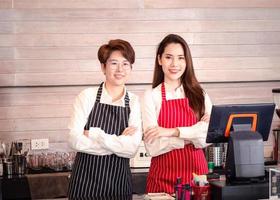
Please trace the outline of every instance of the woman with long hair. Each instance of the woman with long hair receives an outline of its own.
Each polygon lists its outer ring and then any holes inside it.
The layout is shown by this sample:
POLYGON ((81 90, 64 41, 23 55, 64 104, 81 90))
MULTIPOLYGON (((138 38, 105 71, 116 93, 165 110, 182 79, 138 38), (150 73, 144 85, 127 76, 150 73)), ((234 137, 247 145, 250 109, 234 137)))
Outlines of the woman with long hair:
POLYGON ((206 137, 212 104, 209 97, 200 85, 195 75, 190 50, 185 40, 181 37, 174 34, 169 34, 160 43, 157 50, 152 88, 147 90, 144 95, 142 110, 142 115, 144 131, 144 139, 146 148, 148 152, 152 157, 150 169, 148 174, 146 192, 162 192, 173 193, 177 177, 181 177, 183 183, 191 183, 192 178, 192 173, 201 174, 208 174, 207 164, 204 153, 202 148, 206 147, 206 137))

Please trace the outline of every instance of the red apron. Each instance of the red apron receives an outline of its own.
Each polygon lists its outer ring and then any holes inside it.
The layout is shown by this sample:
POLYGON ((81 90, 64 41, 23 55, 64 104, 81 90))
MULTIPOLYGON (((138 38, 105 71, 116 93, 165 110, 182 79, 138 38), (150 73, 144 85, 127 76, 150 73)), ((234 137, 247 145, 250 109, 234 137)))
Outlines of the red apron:
MULTIPOLYGON (((192 174, 193 172, 200 175, 208 173, 208 169, 206 160, 204 154, 203 150, 195 148, 192 144, 187 144, 184 148, 180 149, 176 149, 158 156, 152 158, 148 176, 147 181, 146 192, 165 192, 170 194, 174 192, 174 187, 176 183, 176 177, 182 177, 182 183, 190 183, 193 177, 192 174)), ((161 109, 159 114, 158 121, 159 126, 166 128, 183 127, 191 126, 197 123, 197 119, 193 110, 190 108, 188 98, 168 100, 166 100, 166 96, 164 83, 162 83, 161 92, 162 90, 162 102, 161 109)))

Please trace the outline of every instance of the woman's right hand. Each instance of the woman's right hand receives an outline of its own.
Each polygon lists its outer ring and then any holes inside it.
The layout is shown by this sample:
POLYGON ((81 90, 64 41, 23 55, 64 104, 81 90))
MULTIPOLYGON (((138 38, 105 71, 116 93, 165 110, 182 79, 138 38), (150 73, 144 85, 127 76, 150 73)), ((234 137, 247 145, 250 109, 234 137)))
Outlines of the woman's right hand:
POLYGON ((126 128, 125 129, 122 133, 121 135, 126 135, 124 136, 132 135, 136 132, 137 128, 135 127, 130 126, 126 128))
POLYGON ((88 130, 84 130, 83 134, 87 137, 89 137, 89 131, 88 130))

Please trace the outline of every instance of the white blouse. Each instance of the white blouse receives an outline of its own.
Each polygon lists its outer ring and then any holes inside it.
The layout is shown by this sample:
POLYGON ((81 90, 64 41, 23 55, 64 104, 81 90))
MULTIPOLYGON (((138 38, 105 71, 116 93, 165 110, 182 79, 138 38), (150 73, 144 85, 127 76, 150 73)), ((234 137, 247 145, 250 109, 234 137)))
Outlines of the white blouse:
MULTIPOLYGON (((203 148, 210 145, 206 143, 206 137, 209 123, 200 121, 195 124, 191 126, 187 127, 178 127, 180 133, 178 137, 160 137, 156 139, 151 143, 145 143, 146 149, 148 153, 152 156, 157 156, 168 152, 172 150, 177 149, 184 148, 185 144, 191 143, 197 148, 203 148)), ((158 118, 161 107, 162 101, 161 88, 161 84, 155 88, 146 90, 142 101, 142 116, 144 132, 148 127, 158 126, 158 118)), ((182 85, 174 91, 169 89, 170 87, 165 82, 166 98, 167 100, 185 98, 184 90, 182 85)), ((207 93, 204 93, 205 101, 205 113, 210 115, 211 111, 212 105, 211 101, 207 93)))
MULTIPOLYGON (((68 128, 70 129, 69 136, 69 143, 71 147, 77 151, 97 155, 108 155, 115 154, 121 157, 130 158, 134 157, 137 151, 142 138, 142 131, 141 114, 139 98, 134 94, 128 91, 129 99, 130 99, 129 103, 131 111, 130 113, 128 125, 132 126, 137 128, 137 131, 132 135, 125 136, 123 135, 118 136, 105 133, 101 128, 97 127, 90 127, 89 133, 88 137, 84 135, 84 127, 88 120, 88 117, 94 105, 96 98, 98 87, 92 87, 84 90, 77 96, 73 106, 73 111, 71 119, 68 128)), ((100 100, 101 103, 125 107, 125 90, 123 97, 113 103, 112 98, 109 94, 106 89, 105 84, 103 84, 103 88, 102 93, 100 100)))

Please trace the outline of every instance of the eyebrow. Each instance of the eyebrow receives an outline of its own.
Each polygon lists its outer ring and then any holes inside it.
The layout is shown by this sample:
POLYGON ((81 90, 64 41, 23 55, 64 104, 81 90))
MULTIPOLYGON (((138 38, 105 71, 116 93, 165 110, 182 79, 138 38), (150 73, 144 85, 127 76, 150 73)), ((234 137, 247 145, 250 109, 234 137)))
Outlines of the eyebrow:
MULTIPOLYGON (((120 62, 116 59, 108 59, 108 61, 115 61, 120 62)), ((123 62, 129 62, 126 58, 124 61, 120 61, 123 62)))
MULTIPOLYGON (((166 53, 168 54, 164 54, 170 56, 175 56, 171 54, 166 53)), ((185 56, 182 54, 178 55, 176 56, 185 56)))

